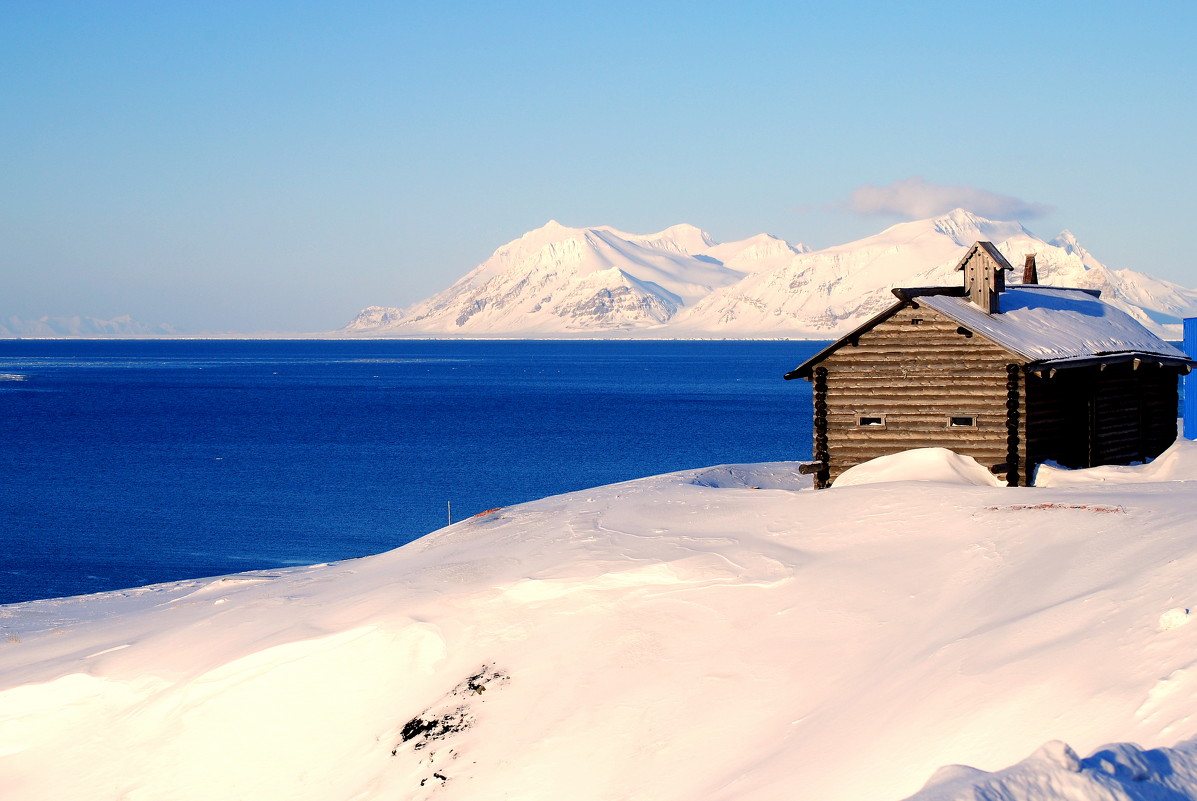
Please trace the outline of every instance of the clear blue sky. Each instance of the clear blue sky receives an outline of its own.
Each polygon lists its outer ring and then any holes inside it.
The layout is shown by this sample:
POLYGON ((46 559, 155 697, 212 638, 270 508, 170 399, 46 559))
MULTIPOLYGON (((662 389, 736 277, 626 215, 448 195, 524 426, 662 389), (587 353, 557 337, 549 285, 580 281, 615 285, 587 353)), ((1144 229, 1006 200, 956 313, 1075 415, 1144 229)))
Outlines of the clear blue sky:
POLYGON ((0 0, 0 317, 83 314, 106 318, 124 313, 190 330, 311 331, 340 327, 363 305, 406 305, 445 287, 500 245, 551 218, 572 226, 607 224, 640 233, 690 221, 724 242, 765 231, 819 248, 875 232, 903 215, 870 212, 853 193, 867 185, 966 193, 1026 211, 1016 216, 1045 239, 1067 226, 1102 261, 1197 286, 1197 264, 1191 248, 1197 82, 1197 3, 1180 3, 588 3, 32 2, 0 0))

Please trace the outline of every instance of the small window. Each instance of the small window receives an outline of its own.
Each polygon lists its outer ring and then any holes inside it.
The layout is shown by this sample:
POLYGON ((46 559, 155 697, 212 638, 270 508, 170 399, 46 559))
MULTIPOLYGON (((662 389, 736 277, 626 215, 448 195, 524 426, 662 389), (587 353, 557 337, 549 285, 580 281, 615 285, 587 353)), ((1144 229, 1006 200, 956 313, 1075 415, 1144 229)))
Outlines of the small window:
POLYGON ((949 416, 948 426, 951 428, 970 427, 976 427, 976 416, 949 416))
POLYGON ((858 417, 858 427, 883 428, 885 427, 885 415, 873 416, 862 416, 864 415, 858 417))
POLYGON ((923 318, 915 317, 911 319, 911 325, 920 325, 924 320, 923 318))

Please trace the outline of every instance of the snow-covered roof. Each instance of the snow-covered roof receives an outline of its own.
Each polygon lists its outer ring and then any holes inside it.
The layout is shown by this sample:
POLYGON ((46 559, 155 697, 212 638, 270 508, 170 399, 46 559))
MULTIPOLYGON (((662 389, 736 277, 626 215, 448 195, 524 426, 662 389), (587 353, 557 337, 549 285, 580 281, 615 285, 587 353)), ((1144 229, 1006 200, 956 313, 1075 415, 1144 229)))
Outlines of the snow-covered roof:
POLYGON ((1029 362, 1052 362, 1121 354, 1155 355, 1185 360, 1185 354, 1149 331, 1129 315, 1082 290, 1034 285, 1024 285, 1009 288, 999 295, 1000 313, 990 314, 964 297, 942 294, 922 295, 917 301, 935 310, 1029 362))
POLYGON ((1127 360, 1138 357, 1154 357, 1160 362, 1175 365, 1197 363, 1177 348, 1158 337, 1125 312, 1102 302, 1094 291, 1038 285, 1016 285, 999 294, 999 313, 992 314, 973 303, 956 287, 933 287, 892 290, 900 301, 830 345, 784 376, 788 379, 809 377, 814 366, 860 334, 886 319, 908 302, 915 301, 936 311, 1030 363, 1061 366, 1086 361, 1127 360))

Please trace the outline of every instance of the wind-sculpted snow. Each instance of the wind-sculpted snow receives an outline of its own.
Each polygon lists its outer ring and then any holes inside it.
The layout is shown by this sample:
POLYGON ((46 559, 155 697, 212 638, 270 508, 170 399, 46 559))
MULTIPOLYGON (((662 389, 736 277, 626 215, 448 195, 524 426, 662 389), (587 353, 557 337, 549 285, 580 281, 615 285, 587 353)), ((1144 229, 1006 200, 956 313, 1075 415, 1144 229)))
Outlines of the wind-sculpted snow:
POLYGON ((874 801, 918 795, 919 801, 1062 798, 1197 799, 1189 741, 1197 735, 1197 626, 1186 625, 1197 600, 1197 514, 1192 503, 1197 456, 1189 443, 1133 473, 1148 482, 1106 480, 1056 488, 1011 488, 917 480, 960 471, 948 455, 917 454, 883 483, 815 492, 793 463, 707 467, 582 491, 482 513, 384 554, 330 564, 229 576, 0 607, 0 783, 5 801, 277 799, 612 799, 759 801, 783 798, 874 801))
POLYGON ((1171 481, 1197 481, 1197 442, 1180 437, 1172 446, 1149 464, 1129 466, 1107 465, 1077 470, 1069 470, 1050 463, 1038 466, 1034 481, 1037 486, 1048 487, 1083 486, 1095 484, 1112 483, 1120 484, 1171 481))
POLYGON ((850 468, 837 478, 834 485, 837 489, 896 481, 907 481, 914 480, 973 486, 998 486, 1005 483, 973 458, 955 453, 943 448, 920 448, 883 456, 850 468))
POLYGON ((553 221, 497 249, 493 256, 442 292, 405 310, 370 306, 340 333, 383 336, 522 336, 767 337, 830 338, 847 332, 893 303, 891 288, 961 284, 953 268, 975 240, 993 241, 1012 263, 1021 267, 1025 253, 1036 253, 1040 283, 1101 290, 1103 298, 1158 334, 1177 339, 1181 317, 1197 315, 1197 292, 1130 270, 1111 270, 1088 253, 1067 230, 1048 243, 1015 222, 991 221, 958 209, 940 217, 896 225, 874 236, 817 251, 764 234, 720 245, 695 226, 679 225, 651 235, 630 234, 607 227, 569 228, 553 221))
POLYGON ((1190 740, 1175 747, 1144 750, 1131 743, 1117 743, 1100 747, 1082 760, 1071 747, 1059 740, 1046 743, 1017 765, 992 773, 961 766, 949 766, 941 769, 923 790, 905 801, 1190 801, 1197 797, 1197 741, 1190 740))

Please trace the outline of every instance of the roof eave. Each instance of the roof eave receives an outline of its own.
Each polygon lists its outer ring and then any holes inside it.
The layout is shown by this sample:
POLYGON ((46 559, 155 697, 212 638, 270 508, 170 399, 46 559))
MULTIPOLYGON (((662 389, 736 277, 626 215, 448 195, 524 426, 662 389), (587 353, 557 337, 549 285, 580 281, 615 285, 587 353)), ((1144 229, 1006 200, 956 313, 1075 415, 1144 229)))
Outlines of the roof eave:
POLYGON ((1028 362, 1025 368, 1030 372, 1041 372, 1045 370, 1063 369, 1131 363, 1137 361, 1146 366, 1153 366, 1192 369, 1197 366, 1197 360, 1181 357, 1138 351, 1101 354, 1090 356, 1040 360, 1028 362))

